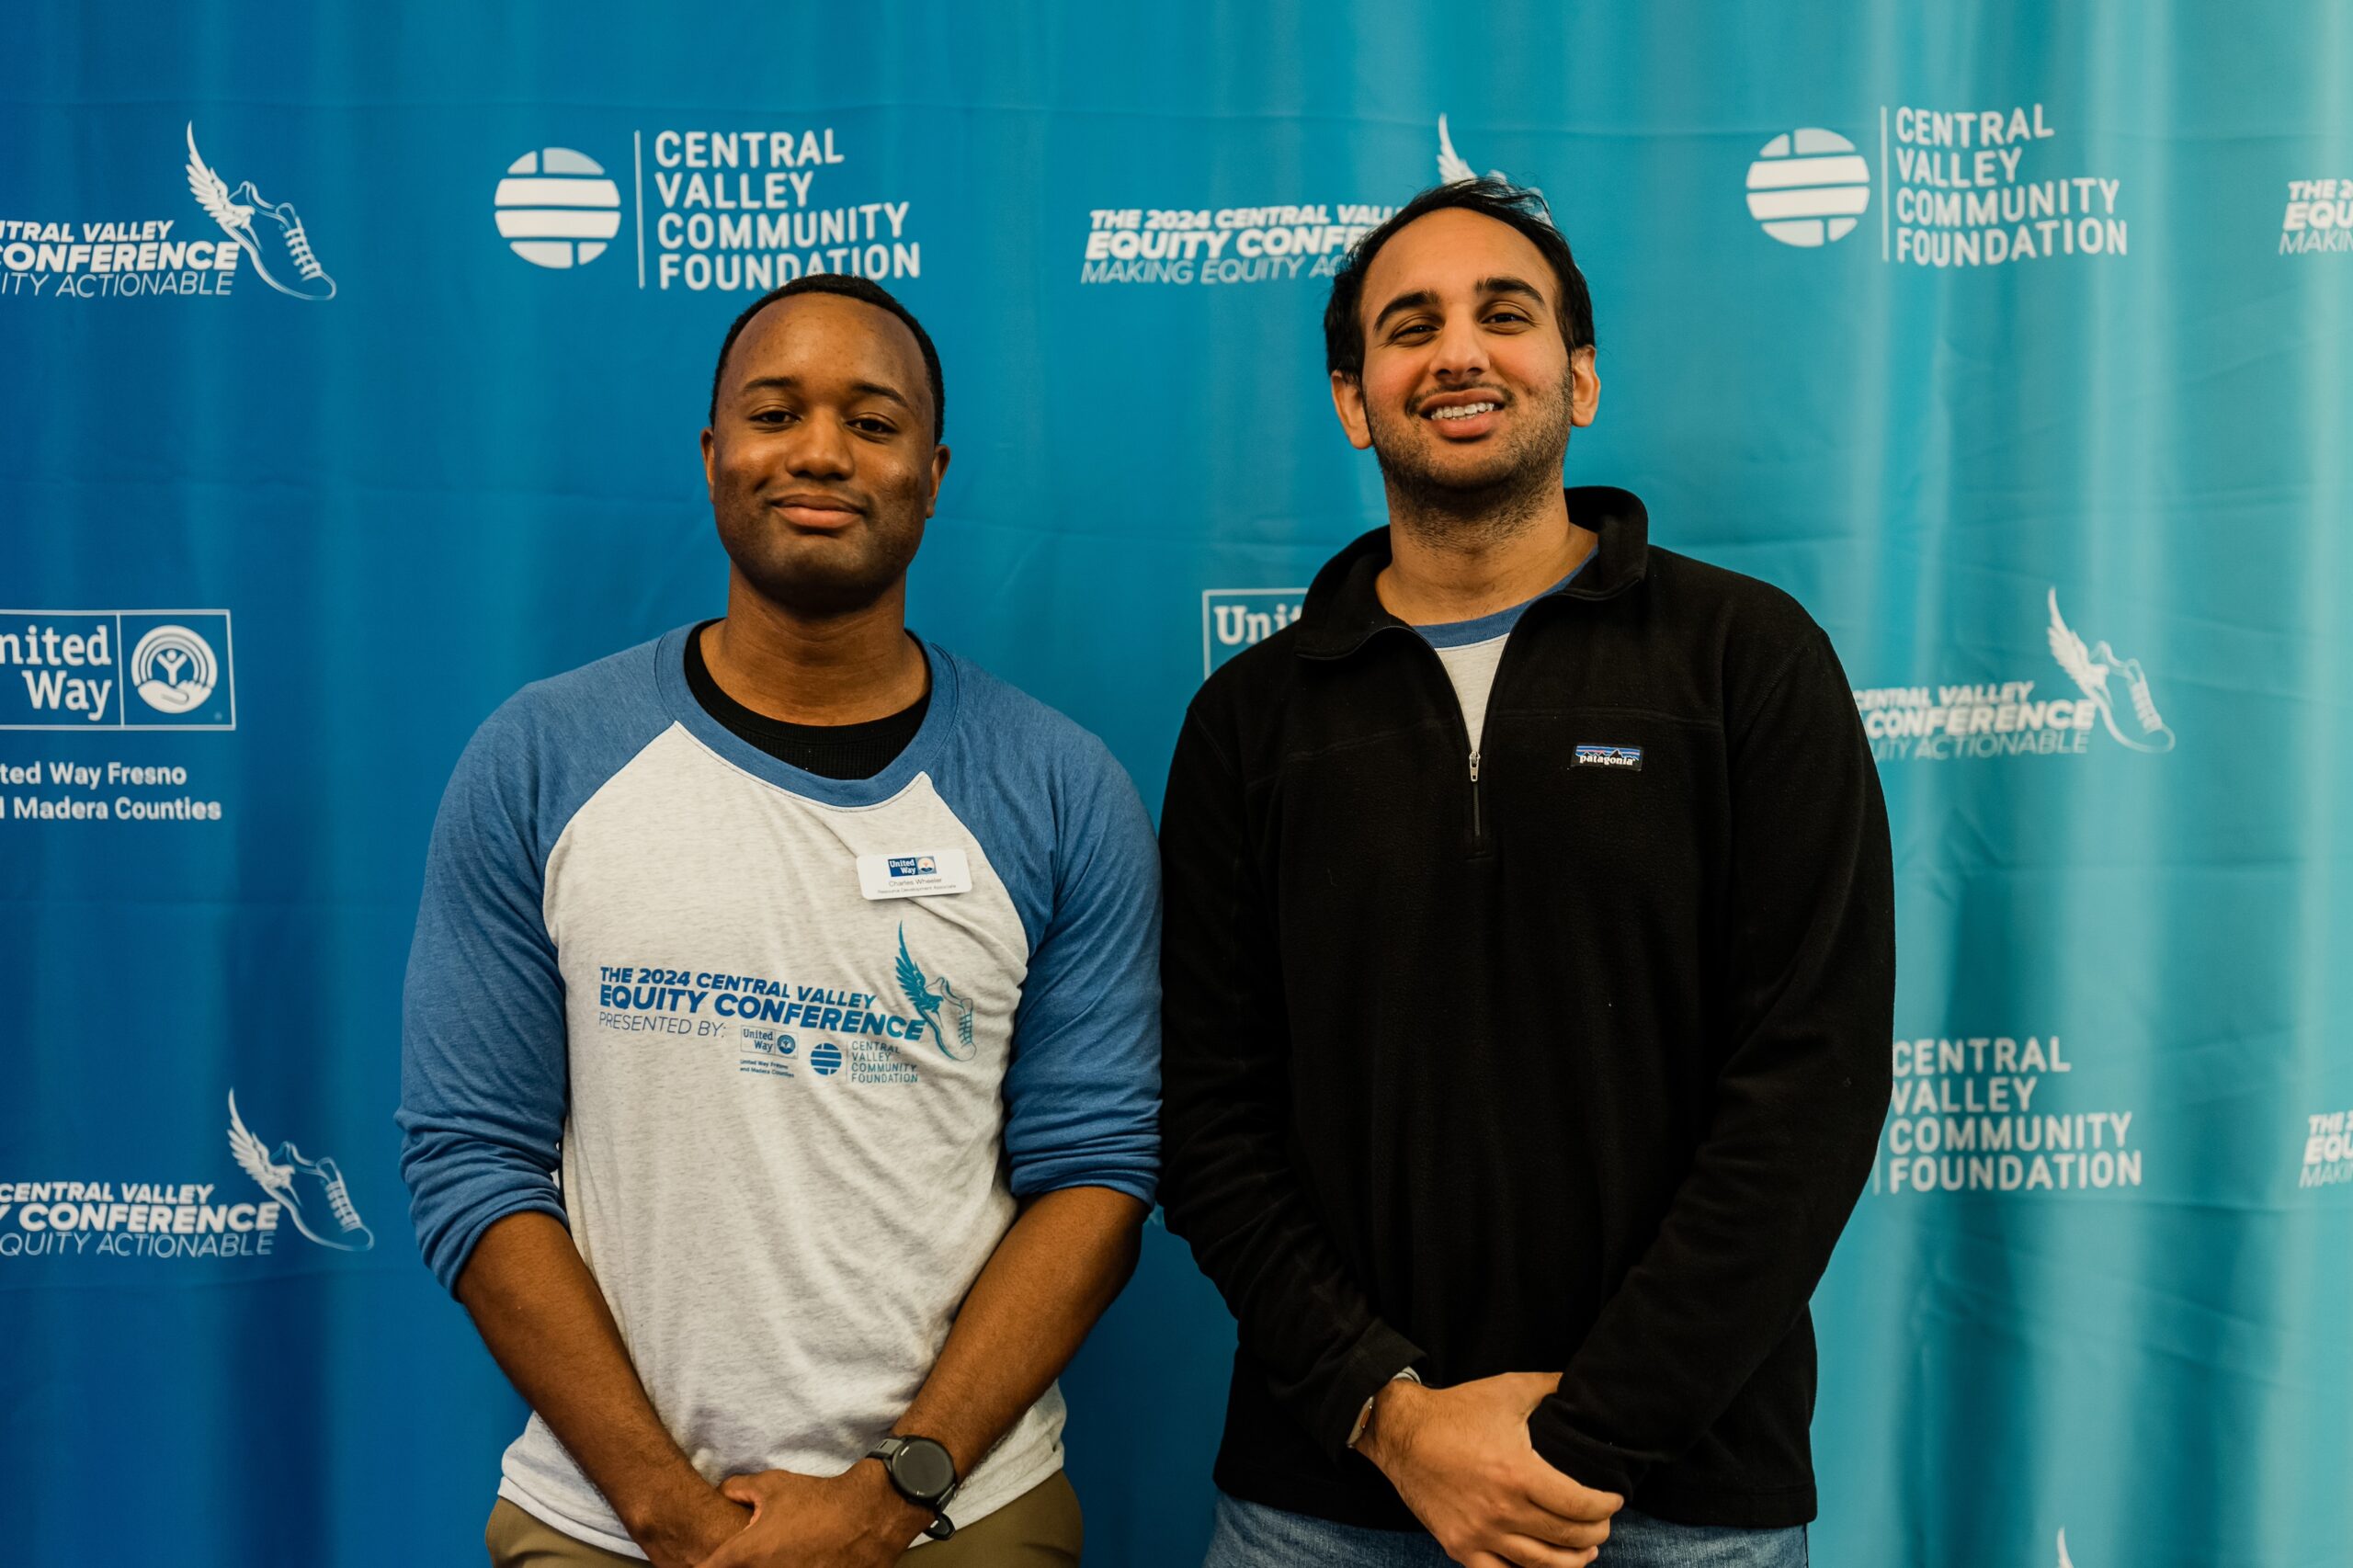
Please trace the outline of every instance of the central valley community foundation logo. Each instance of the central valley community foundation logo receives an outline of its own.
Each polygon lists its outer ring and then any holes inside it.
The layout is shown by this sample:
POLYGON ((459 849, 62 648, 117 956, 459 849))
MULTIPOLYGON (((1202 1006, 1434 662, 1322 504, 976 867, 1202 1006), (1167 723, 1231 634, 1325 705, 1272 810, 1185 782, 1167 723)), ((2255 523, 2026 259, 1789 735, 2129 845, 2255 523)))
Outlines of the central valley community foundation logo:
POLYGON ((586 265, 603 254, 620 226, 620 196, 617 186, 593 158, 571 149, 551 147, 525 153, 511 164, 495 189, 494 209, 496 227, 516 255, 540 267, 560 269, 586 265))
POLYGON ((923 251, 911 222, 912 200, 872 197, 858 187, 850 154, 831 125, 763 130, 672 128, 631 131, 627 169, 608 165, 588 152, 560 145, 540 147, 511 159, 494 187, 491 208, 495 230, 511 253, 536 267, 561 271, 586 267, 626 236, 639 289, 764 292, 805 276, 832 273, 885 281, 922 277, 923 251))
POLYGON ((1813 247, 1839 240, 1853 231, 1870 203, 1870 170, 1851 142, 1833 131, 1804 127, 1778 136, 1767 143, 1748 170, 1748 209, 1767 234, 1790 246, 1813 247))
POLYGON ((2103 732, 2116 744, 2138 753, 2172 751, 2177 737, 2158 709, 2147 673, 2139 659, 2120 656, 2106 639, 2090 644, 2065 621, 2054 586, 2046 593, 2045 642, 2069 686, 2056 696, 2040 696, 2034 678, 1858 688, 1852 693, 1876 760, 1942 761, 2027 755, 2085 755, 2095 733, 2103 732))
POLYGON ((203 1173, 213 1179, 191 1181, 123 1179, 114 1173, 85 1173, 87 1178, 0 1183, 0 1267, 14 1260, 71 1261, 85 1258, 222 1259, 267 1256, 277 1252, 287 1224, 310 1243, 333 1252, 358 1253, 372 1249, 374 1238, 356 1206, 347 1179, 333 1157, 309 1158, 290 1140, 272 1149, 244 1123, 233 1088, 228 1095, 227 1159, 250 1177, 251 1187, 213 1169, 203 1173))
POLYGON ((44 219, 0 221, 0 297, 89 300, 164 295, 224 297, 244 265, 278 294, 308 302, 332 300, 337 288, 317 255, 306 223, 290 200, 271 202, 248 176, 233 185, 200 153, 193 124, 184 125, 186 185, 204 222, 192 221, 182 209, 170 217, 80 222, 44 219))
POLYGON ((1882 261, 1937 268, 1989 267, 2057 257, 2125 257, 2130 229, 2120 209, 2120 178, 2052 169, 2048 150, 2061 133, 2043 103, 1953 110, 1885 105, 1880 112, 1877 168, 1851 138, 1836 130, 1806 126, 1777 134, 1759 149, 1746 167, 1745 206, 1764 234, 1784 244, 1813 250, 1848 237, 1875 210, 1882 261))
POLYGON ((2071 1092, 2076 1062, 2058 1034, 1902 1039, 1893 1042, 1891 1110, 1871 1176, 1870 1191, 1893 1196, 1966 1192, 2080 1191, 2141 1187, 2143 1179, 2143 1151, 2135 1131, 2136 1111, 2120 1108, 2085 1109, 2071 1092))

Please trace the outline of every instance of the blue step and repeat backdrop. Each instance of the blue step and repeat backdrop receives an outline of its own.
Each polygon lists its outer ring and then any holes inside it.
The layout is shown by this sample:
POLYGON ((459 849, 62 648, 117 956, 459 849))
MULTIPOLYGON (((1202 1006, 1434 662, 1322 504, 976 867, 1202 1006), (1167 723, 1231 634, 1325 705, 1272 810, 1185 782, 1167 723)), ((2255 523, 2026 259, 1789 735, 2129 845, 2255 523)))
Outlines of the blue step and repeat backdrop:
MULTIPOLYGON (((2353 1557, 2353 25, 2327 0, 2270 5, 1291 6, 1220 0, 1187 6, 224 6, 18 8, 0 60, 0 1559, 37 1566, 470 1562, 517 1404, 415 1255, 394 1165, 398 989, 437 794, 472 727, 514 687, 721 608, 723 574, 695 449, 717 339, 755 290, 821 268, 879 278, 926 318, 946 358, 955 466, 914 579, 914 622, 1101 733, 1155 803, 1183 703, 1208 669, 1290 619, 1315 564, 1381 516, 1378 479, 1330 417, 1316 324, 1330 268, 1350 238, 1440 174, 1496 170, 1543 189, 1593 282, 1606 397, 1570 473, 1643 494, 1661 542, 1786 586, 1832 631, 1888 789, 1901 889, 1895 1094, 1872 1182, 1822 1291, 1821 1562, 2037 1568, 2340 1564, 2353 1557)), ((1231 1329, 1180 1244, 1151 1230, 1141 1271, 1065 1380, 1094 1562, 1197 1562, 1231 1329)))

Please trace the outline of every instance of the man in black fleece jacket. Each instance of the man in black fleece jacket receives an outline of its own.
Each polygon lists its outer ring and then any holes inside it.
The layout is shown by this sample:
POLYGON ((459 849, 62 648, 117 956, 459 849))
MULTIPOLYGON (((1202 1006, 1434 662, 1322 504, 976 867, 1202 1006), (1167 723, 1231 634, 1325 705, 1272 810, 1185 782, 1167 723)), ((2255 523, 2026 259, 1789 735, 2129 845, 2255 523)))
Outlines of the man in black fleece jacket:
POLYGON ((1608 1568, 1797 1565, 1816 1503, 1808 1437, 1816 1366, 1807 1302, 1866 1179, 1888 1097, 1893 983, 1893 881, 1883 800, 1843 673, 1824 632, 1782 592, 1649 544, 1644 507, 1623 490, 1560 487, 1568 437, 1597 407, 1590 300, 1568 250, 1533 194, 1479 180, 1430 190, 1362 241, 1336 279, 1324 324, 1335 403, 1351 441, 1380 460, 1391 518, 1321 570, 1297 621, 1222 667, 1188 709, 1164 805, 1165 1214, 1236 1314, 1240 1339, 1219 1462, 1214 1568, 1443 1562, 1548 1568, 1588 1562, 1607 1538, 1608 1568))

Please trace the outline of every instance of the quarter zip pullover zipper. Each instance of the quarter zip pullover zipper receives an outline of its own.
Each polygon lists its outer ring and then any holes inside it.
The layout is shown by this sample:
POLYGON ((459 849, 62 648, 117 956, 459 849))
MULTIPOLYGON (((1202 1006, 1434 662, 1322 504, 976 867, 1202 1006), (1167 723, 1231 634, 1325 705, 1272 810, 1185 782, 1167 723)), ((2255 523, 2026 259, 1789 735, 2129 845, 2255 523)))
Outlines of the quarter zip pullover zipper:
POLYGON ((1471 792, 1472 838, 1473 855, 1486 854, 1488 848, 1484 828, 1480 787, 1481 756, 1478 750, 1472 749, 1469 756, 1469 773, 1471 792))
POLYGON ((1452 711, 1458 740, 1468 761, 1470 804, 1470 837, 1467 858, 1475 858, 1488 855, 1492 851, 1485 827, 1480 782, 1481 753, 1471 738, 1468 715, 1462 710, 1460 693, 1440 653, 1415 630, 1399 622, 1398 629, 1408 633, 1431 663, 1437 664, 1448 708, 1452 711))

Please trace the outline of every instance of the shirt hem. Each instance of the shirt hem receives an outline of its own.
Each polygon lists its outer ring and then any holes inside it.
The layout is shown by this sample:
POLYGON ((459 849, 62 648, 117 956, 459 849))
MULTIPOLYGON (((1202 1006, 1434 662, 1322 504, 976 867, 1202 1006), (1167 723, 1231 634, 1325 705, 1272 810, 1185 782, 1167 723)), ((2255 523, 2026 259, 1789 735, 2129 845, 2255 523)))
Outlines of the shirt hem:
MULTIPOLYGON (((1040 1458, 1042 1461, 1032 1470, 1026 1468, 1018 1480, 1001 1481, 995 1474, 988 1477, 989 1485, 982 1495, 984 1505, 976 1511, 965 1507, 966 1499, 961 1494, 950 1503, 946 1512, 961 1532, 1021 1498, 1064 1469, 1062 1445, 1057 1443, 1040 1458)), ((919 1534, 911 1541, 911 1548, 927 1543, 929 1537, 919 1534)))
POLYGON ((1214 1487, 1238 1500, 1353 1528, 1404 1533, 1427 1533, 1393 1492, 1375 1497, 1336 1478, 1330 1481, 1290 1474, 1275 1474, 1230 1463, 1222 1456, 1211 1472, 1214 1487))
POLYGON ((649 1554, 625 1535, 616 1535, 575 1520, 530 1495, 510 1477, 503 1476, 496 1493, 543 1524, 570 1538, 614 1553, 646 1561, 649 1554))
POLYGON ((1718 1491, 1704 1488, 1689 1489, 1675 1486, 1638 1485, 1629 1506, 1670 1524, 1763 1530, 1800 1527, 1813 1523, 1818 1513, 1817 1491, 1812 1484, 1756 1493, 1718 1491))
MULTIPOLYGON (((975 1493, 958 1495, 947 1511, 960 1530, 988 1517, 1022 1497, 1064 1469, 1063 1446, 1058 1442, 1051 1444, 1035 1463, 1002 1475, 988 1473, 985 1485, 975 1493)), ((510 1476, 502 1474, 496 1495, 516 1505, 544 1525, 570 1538, 620 1554, 645 1561, 648 1554, 630 1538, 581 1521, 534 1497, 510 1476)), ((910 1541, 910 1549, 931 1539, 919 1533, 910 1541)))

